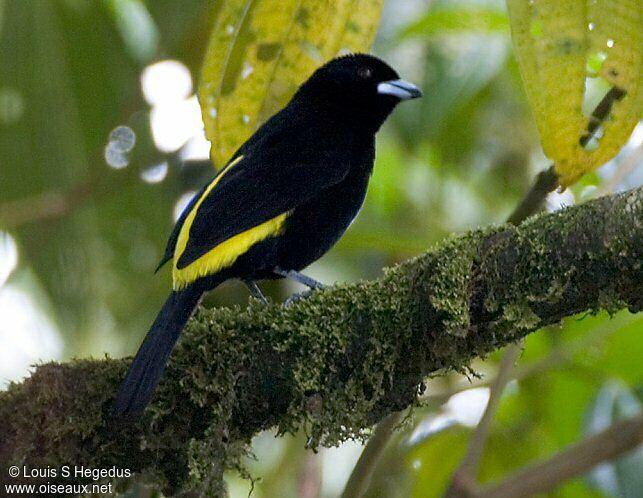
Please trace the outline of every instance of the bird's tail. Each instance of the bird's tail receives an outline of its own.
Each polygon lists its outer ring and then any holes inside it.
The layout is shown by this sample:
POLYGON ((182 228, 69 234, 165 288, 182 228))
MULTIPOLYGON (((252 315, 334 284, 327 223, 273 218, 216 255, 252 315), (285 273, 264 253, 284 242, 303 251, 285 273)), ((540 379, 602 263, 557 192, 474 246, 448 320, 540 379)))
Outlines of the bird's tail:
POLYGON ((194 285, 179 291, 173 291, 165 302, 140 347, 121 385, 112 409, 113 416, 129 416, 142 413, 144 409, 149 402, 161 377, 172 350, 181 332, 200 300, 203 290, 194 285))

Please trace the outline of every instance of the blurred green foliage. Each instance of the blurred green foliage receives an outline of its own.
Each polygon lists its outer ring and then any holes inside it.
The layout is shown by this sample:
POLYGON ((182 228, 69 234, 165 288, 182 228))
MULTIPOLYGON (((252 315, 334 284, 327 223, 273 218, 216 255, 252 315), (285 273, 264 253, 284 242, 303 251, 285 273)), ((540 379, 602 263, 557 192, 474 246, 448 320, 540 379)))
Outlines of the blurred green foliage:
MULTIPOLYGON (((34 296, 56 323, 65 343, 65 356, 133 353, 171 285, 167 270, 152 274, 163 249, 179 196, 197 188, 213 173, 208 161, 184 161, 182 152, 158 149, 149 123, 153 110, 141 91, 141 73, 149 64, 168 59, 180 61, 190 72, 195 90, 215 2, 208 0, 113 0, 102 2, 79 0, 0 0, 0 228, 17 241, 20 262, 8 281, 34 296), (111 131, 122 124, 132 128, 137 138, 125 168, 109 167, 104 156, 111 131), (155 184, 144 181, 140 174, 167 161, 167 175, 155 184)), ((412 256, 452 234, 476 226, 502 222, 527 189, 535 172, 546 166, 511 49, 504 6, 502 1, 388 0, 385 5, 374 53, 391 62, 404 77, 422 86, 424 99, 400 106, 378 136, 376 167, 366 202, 358 219, 333 251, 310 269, 310 274, 328 282, 371 278, 380 274, 382 267, 412 256)), ((628 399, 630 411, 643 390, 643 317, 621 313, 615 316, 577 317, 528 338, 517 372, 534 365, 534 371, 511 384, 502 402, 481 467, 482 481, 497 479, 536 458, 544 458, 599 426, 592 422, 599 412, 606 421, 620 417, 616 399, 628 399)), ((369 488, 368 497, 439 497, 464 451, 470 429, 457 421, 428 431, 431 423, 450 413, 447 404, 431 403, 415 411, 390 443, 369 488)), ((296 496, 306 478, 304 442, 300 437, 275 438, 265 433, 256 439, 257 462, 248 464, 258 478, 253 497, 296 496)), ((639 497, 641 451, 584 479, 574 480, 550 496, 559 497, 639 497)), ((355 458, 326 460, 324 450, 318 458, 318 471, 325 474, 322 496, 336 496, 355 458)), ((230 282, 207 298, 208 306, 245 302, 248 294, 242 286, 230 282)), ((459 376, 430 380, 427 395, 460 392, 468 383, 459 376)), ((592 197, 603 184, 605 175, 594 174, 571 191, 578 199, 592 197)), ((495 375, 499 355, 473 366, 487 381, 495 375)), ((293 290, 280 282, 263 285, 273 299, 281 299, 293 290)), ((249 485, 230 475, 232 495, 243 496, 249 485)))

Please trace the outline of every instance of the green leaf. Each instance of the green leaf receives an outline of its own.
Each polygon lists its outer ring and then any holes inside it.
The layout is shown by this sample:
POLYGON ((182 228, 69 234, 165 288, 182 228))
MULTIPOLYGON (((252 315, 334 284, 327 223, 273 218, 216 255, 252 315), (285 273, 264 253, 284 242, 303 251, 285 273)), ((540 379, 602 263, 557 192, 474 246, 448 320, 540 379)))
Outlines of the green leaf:
POLYGON ((592 367, 606 377, 616 378, 632 386, 643 385, 643 370, 641 366, 641 358, 643 358, 643 341, 641 341, 641 332, 643 328, 643 314, 639 313, 630 315, 623 312, 619 315, 629 319, 620 325, 619 330, 614 334, 597 355, 597 359, 592 367))
POLYGON ((633 0, 614 0, 603 2, 567 1, 529 2, 525 0, 508 0, 507 4, 514 47, 525 89, 533 109, 545 154, 554 162, 562 187, 571 186, 584 174, 598 168, 614 157, 628 140, 634 128, 640 120, 643 106, 643 16, 640 2, 633 0), (613 88, 618 88, 622 96, 613 106, 595 148, 586 148, 583 139, 587 132, 589 122, 583 111, 583 104, 586 99, 586 79, 597 75, 602 76, 613 88))
POLYGON ((411 477, 415 480, 411 496, 415 498, 437 498, 442 496, 451 479, 452 475, 465 452, 468 438, 470 431, 462 426, 453 426, 426 439, 407 454, 407 461, 412 471, 411 477))
MULTIPOLYGON (((607 495, 619 498, 640 498, 643 487, 643 475, 641 471, 643 467, 643 448, 639 448, 618 459, 600 466, 593 470, 587 478, 588 485, 601 491, 607 495)), ((585 426, 585 435, 590 435, 605 429, 616 422, 639 414, 643 408, 643 403, 623 384, 619 382, 607 382, 601 389, 589 409, 585 426)))
POLYGON ((442 7, 431 10, 426 14, 406 27, 401 34, 401 38, 407 38, 421 36, 434 36, 456 34, 460 34, 464 32, 501 33, 508 33, 509 23, 507 15, 503 10, 489 7, 466 7, 455 6, 451 7, 442 7))
POLYGON ((205 125, 206 137, 212 142, 211 157, 216 166, 224 164, 241 144, 269 117, 282 107, 311 72, 323 62, 345 51, 360 52, 369 49, 376 33, 383 0, 342 0, 321 2, 313 0, 285 0, 279 3, 268 0, 232 0, 223 3, 216 15, 209 45, 205 57, 198 93, 205 125))

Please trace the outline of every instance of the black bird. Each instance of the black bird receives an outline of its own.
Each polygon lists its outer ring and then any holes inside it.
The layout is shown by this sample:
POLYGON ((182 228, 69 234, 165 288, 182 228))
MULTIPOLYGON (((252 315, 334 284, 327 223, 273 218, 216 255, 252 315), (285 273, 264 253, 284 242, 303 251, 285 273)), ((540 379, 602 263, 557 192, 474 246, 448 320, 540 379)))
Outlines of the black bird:
POLYGON ((204 293, 233 278, 244 280, 254 297, 264 299, 254 281, 264 279, 291 278, 311 288, 317 288, 322 284, 298 272, 327 252, 338 240, 356 216, 364 200, 375 157, 375 134, 399 101, 421 97, 418 87, 400 79, 394 70, 378 58, 363 53, 336 58, 318 69, 298 90, 286 107, 269 119, 242 145, 216 177, 193 198, 177 222, 168 240, 165 256, 158 267, 173 259, 173 290, 155 320, 134 359, 119 390, 113 409, 113 415, 131 415, 141 413, 150 400, 178 336, 204 293))

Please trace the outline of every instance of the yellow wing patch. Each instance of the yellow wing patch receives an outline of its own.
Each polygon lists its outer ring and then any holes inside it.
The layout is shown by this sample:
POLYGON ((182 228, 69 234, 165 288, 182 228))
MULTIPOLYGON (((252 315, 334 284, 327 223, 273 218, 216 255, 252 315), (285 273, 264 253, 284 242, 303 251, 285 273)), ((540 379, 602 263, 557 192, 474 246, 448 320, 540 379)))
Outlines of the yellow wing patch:
POLYGON ((236 164, 243 159, 242 155, 229 163, 226 167, 212 182, 197 201, 188 215, 179 233, 174 253, 173 272, 173 290, 179 290, 201 277, 213 274, 233 264, 239 256, 243 254, 252 246, 258 242, 272 236, 278 235, 281 231, 283 224, 289 213, 283 213, 257 226, 236 235, 224 241, 185 267, 180 269, 176 265, 188 243, 190 229, 200 205, 226 173, 236 164))

